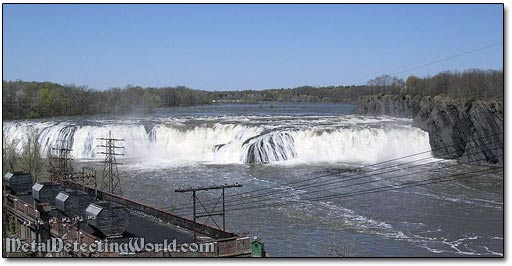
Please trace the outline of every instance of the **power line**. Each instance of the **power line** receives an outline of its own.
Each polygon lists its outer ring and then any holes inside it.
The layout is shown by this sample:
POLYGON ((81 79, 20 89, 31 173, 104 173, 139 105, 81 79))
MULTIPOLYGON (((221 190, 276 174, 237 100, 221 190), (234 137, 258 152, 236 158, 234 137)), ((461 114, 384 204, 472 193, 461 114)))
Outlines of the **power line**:
MULTIPOLYGON (((290 204, 305 203, 306 200, 314 201, 329 200, 353 196, 375 193, 379 192, 383 192, 395 190, 402 188, 412 187, 415 185, 411 182, 409 182, 403 186, 393 185, 369 189, 368 190, 354 191, 346 193, 335 194, 326 196, 317 197, 300 199, 300 201, 290 201, 275 203, 270 203, 262 205, 251 206, 239 208, 229 209, 227 211, 247 210, 261 208, 286 205, 286 204, 290 204)), ((450 175, 456 177, 452 178, 446 178, 446 176, 430 180, 414 181, 419 184, 416 186, 422 185, 426 185, 439 183, 452 181, 456 179, 460 175, 472 173, 482 173, 491 170, 495 170, 498 168, 491 168, 493 169, 488 169, 470 172, 460 174, 450 175), (436 182, 431 182, 433 180, 436 182)), ((470 176, 473 177, 480 175, 470 176)))
MULTIPOLYGON (((347 184, 347 185, 315 190, 302 193, 301 195, 305 195, 323 192, 335 189, 345 188, 375 183, 379 182, 380 180, 374 181, 376 180, 368 180, 370 181, 358 182, 360 183, 347 184)), ((395 179, 401 177, 405 177, 412 174, 419 174, 429 172, 433 170, 429 169, 426 170, 408 173, 402 175, 394 176, 385 179, 388 180, 395 179)), ((251 201, 243 202, 236 204, 230 204, 233 206, 244 205, 252 203, 269 201, 278 197, 271 198, 260 200, 256 199, 251 201)), ((356 178, 350 179, 353 180, 364 178, 370 178, 378 175, 373 173, 373 175, 363 176, 356 178)), ((447 166, 442 169, 445 169, 457 167, 464 166, 462 165, 450 165, 452 166, 447 166)), ((350 181, 348 180, 339 180, 335 183, 342 183, 342 181, 350 181)), ((379 173, 379 175, 391 172, 395 171, 388 171, 390 172, 379 173)), ((281 197, 280 198, 292 197, 292 195, 281 197)), ((423 165, 431 164, 437 162, 430 162, 423 165)), ((415 167, 408 167, 411 168, 417 168, 415 167)), ((301 188, 294 188, 297 189, 303 189, 301 188)), ((478 161, 485 160, 483 159, 478 161)), ((326 184, 324 185, 330 185, 326 184)), ((495 149, 497 148, 492 148, 495 149)), ((493 149, 488 149, 491 150, 493 149)), ((403 168, 406 169, 408 168, 403 168)), ((404 169, 399 169, 402 170, 404 169)))
MULTIPOLYGON (((233 205, 242 205, 254 202, 260 202, 272 200, 275 194, 296 190, 303 190, 309 188, 321 187, 318 189, 302 193, 304 194, 308 194, 321 192, 338 188, 342 188, 371 183, 371 181, 362 182, 339 187, 332 187, 325 190, 323 187, 336 184, 345 184, 351 181, 378 176, 408 169, 412 169, 433 164, 439 163, 439 160, 438 160, 420 164, 415 164, 411 166, 403 168, 396 168, 396 165, 390 170, 377 172, 375 171, 369 171, 375 174, 368 174, 368 172, 344 176, 343 179, 332 180, 328 180, 317 183, 294 187, 289 187, 284 190, 278 191, 273 191, 265 193, 253 195, 235 200, 226 201, 227 204, 237 202, 233 205)), ((481 151, 465 154, 464 157, 466 157, 484 152, 502 149, 501 146, 497 146, 481 151)), ((413 172, 402 175, 389 178, 390 179, 406 176, 412 174, 417 174, 431 171, 431 168, 426 170, 413 172)), ((467 164, 457 164, 445 167, 444 169, 463 166, 467 164)), ((176 213, 185 213, 186 208, 173 211, 176 213)), ((418 161, 428 160, 432 158, 425 158, 418 161)), ((485 161, 488 159, 486 158, 478 161, 485 161)), ((387 168, 377 169, 382 170, 387 168)), ((413 162, 409 162, 408 164, 413 162)))
POLYGON ((414 67, 400 71, 391 74, 389 75, 393 76, 408 72, 422 68, 428 66, 435 64, 453 59, 459 57, 479 51, 487 49, 491 47, 493 47, 503 43, 502 41, 494 43, 482 47, 471 50, 458 54, 447 57, 440 59, 427 63, 414 67))
MULTIPOLYGON (((242 197, 234 197, 243 199, 251 196, 245 196, 243 195, 252 194, 258 192, 269 191, 273 193, 274 188, 281 186, 288 186, 293 184, 297 184, 313 180, 320 178, 332 176, 336 176, 337 174, 330 173, 325 175, 317 176, 280 185, 269 188, 265 188, 253 190, 253 191, 237 193, 230 196, 240 196, 242 197)), ((448 148, 462 143, 463 142, 456 142, 456 143, 442 147, 434 149, 401 157, 369 165, 358 167, 354 169, 345 170, 345 171, 338 173, 338 175, 348 171, 362 170, 366 168, 391 162, 401 160, 412 157, 427 153, 431 153, 431 152, 448 148)), ((495 134, 489 135, 478 138, 475 138, 471 140, 466 141, 466 143, 470 141, 476 142, 476 140, 485 139, 503 134, 504 133, 497 133, 495 134)), ((386 166, 382 169, 386 169, 392 166, 386 166)), ((397 166, 409 163, 411 162, 405 163, 396 165, 397 166)), ((180 205, 175 209, 180 209, 181 207, 180 205)), ((451 153, 447 153, 442 155, 447 155, 451 153)), ((204 202, 209 202, 212 200, 208 200, 204 202)), ((374 171, 381 170, 379 169, 375 169, 374 171)), ((430 157, 426 159, 433 159, 430 157)), ((475 146, 474 148, 479 146, 475 146)))
MULTIPOLYGON (((363 185, 368 184, 377 183, 381 180, 374 181, 376 180, 371 180, 369 181, 361 182, 353 184, 349 184, 344 186, 340 186, 332 188, 326 189, 322 189, 311 191, 305 192, 300 195, 306 195, 315 193, 322 192, 329 190, 344 188, 363 185)), ((273 200, 277 198, 286 198, 294 196, 289 194, 289 196, 269 198, 260 200, 254 200, 245 202, 241 202, 237 204, 231 204, 231 207, 245 205, 258 202, 259 203, 273 200)), ((432 171, 431 169, 427 169, 422 171, 414 172, 387 178, 385 179, 388 180, 403 177, 413 174, 418 174, 432 171)), ((363 176, 356 178, 350 179, 353 180, 364 178, 369 178, 391 172, 398 171, 396 170, 391 171, 363 176)), ((464 166, 464 164, 454 164, 456 165, 447 166, 442 169, 446 169, 456 167, 464 166)), ((334 183, 340 183, 350 181, 351 180, 342 179, 343 180, 338 180, 334 183)), ((414 165, 414 166, 397 170, 401 170, 411 168, 415 168, 421 166, 421 165, 414 165)), ((487 151, 497 149, 502 147, 498 146, 493 148, 485 150, 483 151, 487 151)), ((481 152, 472 153, 465 155, 467 156, 475 154, 479 154, 481 152)), ((422 165, 427 165, 429 164, 437 163, 435 160, 434 162, 430 162, 422 165)), ((472 162, 483 161, 487 159, 479 159, 472 162)), ((273 195, 269 195, 265 197, 270 197, 273 195)), ((331 184, 325 184, 322 186, 329 185, 331 184)), ((293 188, 296 189, 304 189, 302 188, 293 188)))
MULTIPOLYGON (((485 46, 470 50, 457 54, 443 58, 433 61, 420 65, 390 74, 391 76, 400 74, 415 70, 421 68, 435 64, 445 61, 446 61, 459 57, 473 53, 493 47, 503 43, 503 41, 499 41, 501 42, 497 42, 489 44, 485 46)), ((177 209, 183 208, 183 206, 178 206, 177 209)), ((240 193, 234 195, 242 195, 245 193, 240 193)), ((504 121, 497 116, 496 116, 500 121, 504 121)), ((212 199, 210 199, 205 202, 209 202, 213 200, 212 199)), ((259 190, 256 190, 251 193, 257 192, 259 190)), ((302 182, 304 181, 300 181, 298 182, 302 182)), ((433 151, 432 149, 430 152, 433 151)), ((384 163, 386 162, 381 162, 384 163)), ((267 189, 262 189, 265 190, 267 189)), ((167 208, 162 208, 165 209, 167 208)))
MULTIPOLYGON (((493 47, 503 43, 503 41, 499 41, 501 42, 497 42, 489 44, 485 46, 470 50, 457 54, 443 58, 423 64, 413 67, 396 72, 387 75, 391 76, 394 76, 408 72, 422 68, 439 63, 446 61, 452 60, 452 59, 466 55, 473 53, 493 47)), ((358 85, 366 85, 368 81, 363 81, 365 82, 355 83, 358 85)))
MULTIPOLYGON (((399 185, 392 185, 364 190, 359 191, 355 191, 347 193, 335 194, 324 196, 309 198, 300 199, 300 201, 289 201, 278 203, 272 203, 261 205, 252 206, 240 208, 228 209, 226 211, 248 210, 253 209, 262 208, 292 204, 304 203, 304 201, 316 201, 329 200, 362 195, 374 193, 383 192, 406 188, 446 182, 449 182, 457 179, 464 175, 478 173, 480 173, 479 175, 467 176, 461 178, 467 178, 479 176, 480 174, 491 170, 501 169, 502 172, 504 170, 500 167, 492 167, 491 169, 487 169, 483 170, 473 171, 440 177, 428 180, 417 181, 407 182, 403 184, 399 185), (453 178, 446 178, 451 176, 453 178)), ((496 171, 497 174, 501 171, 496 171)))
MULTIPOLYGON (((364 176, 359 177, 356 173, 355 177, 347 179, 349 176, 343 177, 343 179, 337 180, 332 180, 329 182, 324 181, 317 183, 297 186, 292 189, 299 189, 319 187, 329 185, 355 180, 367 177, 363 175, 368 173, 367 172, 360 174, 364 176)), ((407 169, 414 168, 431 164, 438 162, 436 161, 432 161, 427 163, 419 164, 415 164, 411 166, 403 168, 395 169, 387 171, 374 174, 373 175, 390 173, 407 169)), ((433 158, 423 158, 425 159, 420 159, 392 166, 393 168, 402 165, 410 164, 421 161, 427 160, 431 160, 433 158)), ((498 147, 464 155, 466 156, 492 150, 499 148, 499 145, 498 147)), ((261 193, 260 195, 246 197, 243 199, 252 198, 257 198, 261 197, 261 193)), ((392 167, 386 167, 376 170, 369 171, 371 172, 375 172, 382 169, 387 169, 392 167)), ((487 143, 488 144, 493 144, 497 142, 487 143)))
MULTIPOLYGON (((390 74, 393 75, 397 75, 418 69, 435 64, 469 54, 495 46, 504 43, 502 42, 499 42, 491 44, 482 47, 440 59, 431 62, 407 69, 397 72, 390 74)), ((271 196, 274 192, 270 191, 270 192, 255 194, 257 192, 272 190, 283 185, 281 185, 271 188, 266 188, 245 192, 235 194, 243 197, 237 197, 242 199, 254 198, 263 197, 265 194, 271 196), (244 196, 242 195, 256 194, 252 196, 244 196)), ((326 184, 319 183, 299 186, 295 188, 289 188, 292 189, 296 189, 310 187, 308 188, 329 185, 323 181, 326 184)), ((287 185, 295 184, 309 181, 313 179, 317 179, 323 177, 333 176, 333 174, 323 176, 319 176, 303 180, 301 180, 289 183, 287 185)), ((331 184, 349 181, 355 179, 350 179, 348 180, 337 180, 328 184, 331 184)), ((403 157, 406 158, 429 152, 436 150, 437 149, 432 150, 416 154, 403 157)), ((396 159, 390 160, 373 165, 381 164, 401 159, 400 157, 396 159)), ((454 146, 456 144, 438 148, 441 149, 445 149, 450 146, 454 146)), ((315 191, 303 194, 310 194, 316 192, 321 192, 320 191, 315 191)), ((479 147, 484 145, 479 145, 479 146, 470 147, 470 149, 479 147)), ((351 186, 355 185, 359 185, 362 183, 349 185, 351 186)), ((409 168, 397 169, 400 170, 407 169, 412 167, 408 167, 409 168)), ((370 182, 366 182, 363 184, 372 183, 370 182)), ((497 136, 504 133, 498 133, 497 136)), ((365 176, 366 177, 370 177, 373 175, 365 176)), ((488 145, 492 143, 487 143, 485 145, 488 145)), ((470 154, 465 154, 466 157, 470 154)), ((493 149, 499 148, 501 147, 497 147, 493 149)), ((382 173, 377 174, 383 174, 387 172, 382 173)), ((242 204, 248 204, 247 202, 242 204)), ((478 140, 475 139, 471 141, 478 140)), ((483 150, 479 152, 484 152, 483 150)), ((358 168, 363 168, 362 166, 358 168)), ((487 151, 492 149, 488 149, 487 151)), ((430 163, 426 163, 425 165, 430 163)), ((499 120, 503 121, 502 119, 499 120)), ((417 167, 419 166, 412 166, 417 167)), ((339 174, 344 172, 344 171, 339 174)))
MULTIPOLYGON (((297 190, 301 190, 306 188, 319 187, 323 187, 329 185, 340 183, 346 183, 346 182, 360 179, 369 178, 381 175, 412 168, 416 168, 427 165, 431 164, 438 163, 438 161, 433 161, 418 165, 413 165, 409 167, 391 170, 368 175, 367 173, 362 173, 359 177, 357 174, 354 178, 346 179, 346 178, 327 183, 323 182, 312 184, 308 186, 302 187, 295 187, 290 189, 297 190)), ((244 200, 252 198, 254 200, 243 202, 232 200, 226 203, 234 202, 238 202, 238 204, 231 204, 234 205, 242 205, 249 204, 255 202, 262 202, 272 200, 272 194, 268 194, 266 195, 256 195, 251 197, 240 199, 244 200), (268 199, 256 200, 259 198, 266 198, 268 199)), ((302 194, 309 194, 321 192, 328 190, 343 188, 359 185, 368 184, 375 182, 372 180, 370 181, 362 182, 354 184, 350 184, 345 186, 339 187, 333 187, 326 189, 319 189, 307 192, 302 194)), ((416 174, 423 173, 431 171, 431 168, 423 171, 408 173, 399 176, 395 176, 387 179, 392 179, 406 176, 412 174, 416 174)), ((498 146, 493 148, 482 151, 466 154, 465 156, 473 155, 482 152, 494 150, 501 148, 498 146)), ((448 166, 443 169, 461 166, 464 166, 464 164, 457 164, 455 165, 448 166)), ((185 212, 184 211, 178 211, 178 213, 185 212)), ((290 197, 289 195, 284 197, 290 197)), ((481 161, 486 160, 482 159, 481 161)))
MULTIPOLYGON (((322 189, 313 191, 309 191, 301 194, 310 194, 339 188, 343 188, 358 185, 366 184, 370 184, 375 181, 368 181, 366 182, 362 182, 355 184, 351 184, 346 186, 338 187, 327 189, 322 189)), ((232 206, 249 204, 253 202, 257 202, 259 203, 275 199, 280 197, 271 197, 274 195, 266 195, 267 199, 257 200, 258 201, 240 202, 237 204, 232 204, 232 206)), ((352 180, 364 178, 369 178, 377 176, 391 172, 398 171, 394 170, 392 171, 382 172, 377 174, 365 175, 357 178, 357 177, 352 178, 352 180)), ((405 176, 412 174, 417 174, 431 171, 431 169, 423 171, 405 174, 401 176, 397 176, 388 178, 389 179, 405 176)), ((490 150, 494 150, 502 147, 498 146, 493 148, 482 151, 467 154, 464 156, 469 156, 474 154, 478 154, 490 150)), ((456 164, 454 165, 445 167, 444 169, 455 167, 462 167, 467 164, 456 164)), ((342 179, 335 183, 340 183, 345 182, 350 180, 342 179)), ((424 165, 434 163, 438 163, 438 161, 433 161, 435 162, 430 162, 424 165)), ((421 165, 415 165, 412 167, 407 168, 415 168, 421 165)), ((178 213, 185 213, 185 211, 178 211, 178 213)), ((484 161, 487 159, 482 159, 477 161, 484 161)), ((381 180, 377 180, 375 183, 379 182, 381 180)), ((296 190, 301 188, 292 188, 296 190)), ((264 197, 258 195, 255 197, 264 197)), ((402 169, 397 169, 399 170, 408 169, 404 168, 402 169)), ((290 197, 291 196, 286 196, 283 198, 290 197)))
MULTIPOLYGON (((427 153, 430 153, 437 150, 447 149, 447 148, 463 143, 461 142, 457 142, 451 145, 446 145, 443 147, 438 148, 397 158, 369 165, 358 167, 354 169, 349 169, 339 173, 335 174, 330 173, 325 175, 317 176, 280 185, 269 188, 264 188, 258 189, 251 191, 238 193, 231 195, 231 197, 240 198, 240 200, 251 198, 251 196, 246 196, 258 192, 260 195, 265 193, 261 193, 262 192, 266 191, 266 193, 274 193, 274 189, 279 187, 302 183, 320 178, 332 176, 338 177, 337 175, 341 174, 348 171, 361 170, 366 168, 384 164, 391 162, 413 157, 416 156, 427 153)), ((476 138, 474 138, 465 142, 466 143, 470 141, 474 142, 481 139, 485 139, 503 134, 504 133, 498 133, 476 138)), ((393 166, 386 166, 379 169, 372 170, 371 173, 382 169, 387 169, 393 166)), ((175 207, 175 211, 181 209, 186 205, 175 207)), ((406 162, 394 166, 394 167, 402 165, 412 163, 410 162, 406 162)), ((428 159, 432 159, 432 157, 416 160, 417 161, 428 159)), ((483 145, 478 145, 470 148, 475 148, 483 145)), ((451 153, 446 153, 442 155, 447 155, 451 153)), ((209 202, 212 200, 207 200, 204 202, 209 202)), ((227 202, 231 202, 235 200, 231 200, 227 202)), ((485 143, 488 144, 493 144, 491 143, 485 143)), ((259 195, 254 195, 254 197, 259 195)))

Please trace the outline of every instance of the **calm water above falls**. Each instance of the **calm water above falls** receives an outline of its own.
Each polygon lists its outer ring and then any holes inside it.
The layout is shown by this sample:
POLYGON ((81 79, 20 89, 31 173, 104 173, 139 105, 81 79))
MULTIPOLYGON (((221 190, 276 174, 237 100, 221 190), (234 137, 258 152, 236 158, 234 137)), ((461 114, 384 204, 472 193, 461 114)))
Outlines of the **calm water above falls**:
MULTIPOLYGON (((111 130, 115 137, 125 138, 123 163, 120 167, 124 195, 160 208, 175 208, 177 212, 189 215, 190 195, 176 194, 173 189, 181 187, 230 183, 241 183, 243 187, 227 191, 227 229, 236 232, 248 232, 263 239, 270 256, 332 256, 334 247, 346 247, 348 255, 363 256, 500 256, 503 252, 503 175, 484 172, 466 175, 453 181, 363 194, 361 192, 420 181, 427 181, 481 170, 485 168, 431 158, 428 133, 411 126, 412 120, 380 116, 359 116, 350 114, 354 107, 350 105, 322 104, 267 104, 263 105, 223 105, 162 109, 151 115, 74 117, 57 119, 4 122, 3 128, 5 140, 26 139, 26 133, 35 128, 44 153, 59 139, 67 139, 73 150, 72 154, 78 164, 101 167, 96 138, 103 137, 111 130), (261 190, 258 197, 240 199, 229 195, 254 190, 261 190), (412 154, 420 154, 395 161, 385 162, 412 154)), ((215 196, 215 192, 209 191, 199 194, 204 201, 215 196)))

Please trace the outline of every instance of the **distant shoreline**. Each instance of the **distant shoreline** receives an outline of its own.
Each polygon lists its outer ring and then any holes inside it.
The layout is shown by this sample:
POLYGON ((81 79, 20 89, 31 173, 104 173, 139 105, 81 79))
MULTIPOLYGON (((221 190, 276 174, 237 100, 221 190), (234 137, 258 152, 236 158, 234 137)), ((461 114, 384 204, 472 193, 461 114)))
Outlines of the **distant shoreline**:
POLYGON ((156 108, 171 107, 195 106, 220 103, 229 104, 261 104, 269 102, 280 103, 336 103, 353 104, 359 101, 361 97, 391 95, 429 97, 439 96, 459 99, 466 98, 470 101, 475 100, 491 100, 504 101, 503 70, 480 70, 476 69, 462 72, 443 72, 431 77, 422 78, 411 76, 406 80, 386 75, 379 76, 363 85, 353 86, 328 86, 324 87, 304 86, 293 88, 270 89, 256 91, 252 90, 234 91, 210 91, 196 90, 181 86, 156 88, 150 87, 130 86, 102 91, 91 90, 85 86, 64 85, 48 82, 3 81, 2 100, 3 119, 19 119, 42 118, 75 115, 150 113, 156 108))

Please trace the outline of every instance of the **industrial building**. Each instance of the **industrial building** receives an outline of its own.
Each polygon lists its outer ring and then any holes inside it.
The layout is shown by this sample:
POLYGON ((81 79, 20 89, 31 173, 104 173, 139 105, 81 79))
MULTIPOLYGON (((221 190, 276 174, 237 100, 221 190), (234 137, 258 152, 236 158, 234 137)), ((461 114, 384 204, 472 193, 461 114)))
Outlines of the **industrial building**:
POLYGON ((65 252, 6 253, 3 249, 3 257, 35 256, 58 257, 214 257, 244 257, 251 256, 251 242, 249 237, 232 233, 155 208, 126 198, 122 196, 97 190, 68 180, 64 185, 51 182, 35 183, 32 187, 32 191, 22 187, 23 193, 17 193, 18 188, 9 183, 16 174, 4 178, 3 195, 4 225, 9 232, 7 237, 18 237, 25 243, 42 243, 52 238, 59 238, 68 243, 79 243, 92 244, 100 242, 127 243, 131 239, 144 238, 145 243, 162 243, 166 241, 174 241, 179 246, 194 243, 207 243, 213 246, 212 252, 186 252, 163 249, 158 251, 120 252, 107 251, 103 252, 65 252))

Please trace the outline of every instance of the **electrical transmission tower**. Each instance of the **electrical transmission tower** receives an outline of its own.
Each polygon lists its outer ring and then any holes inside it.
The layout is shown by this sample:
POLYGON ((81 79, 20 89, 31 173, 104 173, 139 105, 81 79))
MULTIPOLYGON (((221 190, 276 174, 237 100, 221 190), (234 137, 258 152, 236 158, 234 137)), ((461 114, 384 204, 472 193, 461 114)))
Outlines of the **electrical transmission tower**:
POLYGON ((53 181, 61 183, 65 180, 69 178, 73 173, 72 159, 70 155, 71 150, 69 141, 63 140, 57 140, 57 145, 51 148, 49 159, 51 177, 49 178, 53 181))
POLYGON ((101 190, 114 194, 122 195, 121 183, 120 182, 118 169, 117 165, 121 163, 116 162, 116 155, 125 155, 120 153, 116 153, 116 149, 125 148, 120 146, 116 146, 116 142, 124 141, 124 139, 117 139, 113 138, 110 130, 107 138, 98 138, 98 140, 104 141, 104 145, 99 145, 97 146, 105 148, 105 152, 98 152, 105 155, 104 166, 102 179, 99 185, 101 190))
POLYGON ((94 188, 95 192, 95 198, 97 198, 97 194, 98 186, 97 182, 96 169, 95 169, 91 167, 82 167, 82 170, 78 173, 76 174, 74 178, 83 188, 86 187, 94 188))

